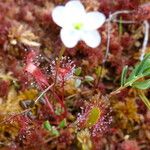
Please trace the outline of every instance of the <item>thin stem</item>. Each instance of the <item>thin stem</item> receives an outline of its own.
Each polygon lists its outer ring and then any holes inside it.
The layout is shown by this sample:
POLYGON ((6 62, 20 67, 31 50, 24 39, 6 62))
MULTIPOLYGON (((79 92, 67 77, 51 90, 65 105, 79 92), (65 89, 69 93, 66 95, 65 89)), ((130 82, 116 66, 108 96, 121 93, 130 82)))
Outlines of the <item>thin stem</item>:
POLYGON ((64 91, 65 93, 64 88, 64 84, 65 82, 63 77, 62 86, 62 100, 64 108, 64 117, 68 116, 67 115, 67 111, 66 107, 64 103, 65 98, 64 91))
MULTIPOLYGON (((126 10, 121 10, 123 11, 119 11, 112 13, 114 14, 110 14, 108 19, 105 21, 108 23, 107 34, 107 43, 105 57, 104 57, 101 69, 100 77, 99 77, 97 85, 98 83, 99 85, 99 82, 101 78, 102 72, 105 65, 105 63, 107 59, 109 52, 110 45, 111 33, 111 21, 116 21, 120 22, 121 21, 116 20, 117 15, 122 14, 128 14, 133 12, 134 11, 126 10)), ((123 23, 131 23, 131 20, 130 22, 124 21, 121 22, 123 23)))
POLYGON ((141 52, 140 60, 142 61, 144 57, 146 50, 148 42, 149 34, 149 28, 150 28, 149 24, 147 20, 145 20, 143 24, 144 24, 144 39, 142 47, 141 52))
POLYGON ((32 110, 31 109, 32 108, 27 109, 21 112, 10 114, 8 115, 13 115, 8 118, 5 119, 7 120, 5 120, 1 122, 0 121, 0 125, 4 123, 9 121, 10 120, 14 117, 25 114, 26 113, 32 110))
POLYGON ((125 85, 120 87, 116 90, 111 92, 110 95, 114 95, 120 93, 118 92, 122 92, 120 91, 130 86, 132 86, 133 83, 142 78, 144 77, 141 75, 140 75, 138 76, 125 84, 125 85))
POLYGON ((110 42, 111 36, 111 21, 110 23, 111 17, 111 13, 109 16, 109 20, 107 26, 108 24, 107 31, 107 43, 105 56, 103 62, 104 65, 106 61, 109 53, 110 42))
MULTIPOLYGON (((121 20, 121 23, 124 24, 134 24, 139 22, 133 21, 129 21, 131 20, 127 21, 129 20, 121 20)), ((120 23, 120 20, 114 19, 111 21, 114 22, 120 23)))
MULTIPOLYGON (((45 90, 40 86, 40 89, 43 91, 42 94, 44 95, 46 102, 51 111, 51 113, 54 113, 54 110, 53 107, 49 101, 48 97, 47 97, 47 95, 45 95, 45 93, 43 94, 43 92, 46 90, 47 92, 50 89, 50 87, 48 87, 48 90, 46 89, 45 90), (44 90, 44 91, 43 90, 44 90)), ((40 85, 40 84, 39 84, 40 85)), ((54 84, 53 85, 54 85, 54 84)), ((51 85, 50 85, 51 86, 51 85)))
POLYGON ((60 65, 60 61, 62 57, 65 52, 66 48, 63 46, 59 54, 58 59, 56 63, 56 71, 55 80, 55 84, 53 85, 55 85, 57 81, 58 69, 60 65))
POLYGON ((49 90, 51 89, 49 88, 52 88, 54 84, 54 83, 49 86, 39 95, 35 101, 36 104, 38 100, 49 90))
POLYGON ((110 96, 111 96, 115 95, 119 93, 124 89, 127 87, 125 85, 124 87, 120 87, 116 90, 111 92, 109 95, 110 96))
POLYGON ((58 61, 59 63, 61 59, 66 49, 67 48, 63 46, 59 54, 58 61))
POLYGON ((109 53, 110 42, 111 36, 111 15, 110 13, 109 18, 107 24, 107 43, 105 55, 103 60, 102 65, 100 72, 100 75, 98 79, 97 86, 99 84, 102 74, 105 64, 106 61, 109 53))
POLYGON ((109 19, 113 20, 116 19, 117 15, 122 14, 126 14, 133 13, 133 11, 127 10, 120 10, 122 11, 117 11, 112 14, 111 15, 109 19))

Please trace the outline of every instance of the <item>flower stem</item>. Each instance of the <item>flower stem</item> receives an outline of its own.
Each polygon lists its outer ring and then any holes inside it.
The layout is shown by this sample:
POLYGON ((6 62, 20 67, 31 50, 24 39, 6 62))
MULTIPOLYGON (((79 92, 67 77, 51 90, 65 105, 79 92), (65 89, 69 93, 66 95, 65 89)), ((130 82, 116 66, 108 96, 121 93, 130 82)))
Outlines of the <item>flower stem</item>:
POLYGON ((60 61, 62 57, 65 52, 66 48, 63 46, 61 49, 60 53, 59 54, 58 59, 56 63, 57 63, 56 66, 57 64, 56 69, 56 73, 54 85, 55 85, 57 81, 58 69, 60 65, 60 61))
POLYGON ((51 87, 55 84, 54 83, 52 84, 45 89, 38 97, 35 101, 36 104, 38 100, 49 90, 51 89, 49 88, 53 88, 51 87))
POLYGON ((63 46, 59 54, 58 61, 59 63, 60 61, 60 60, 62 57, 66 49, 67 48, 63 46))
POLYGON ((120 87, 116 90, 111 92, 109 95, 111 96, 115 95, 119 93, 124 89, 127 87, 125 85, 124 87, 120 87))
POLYGON ((64 88, 64 84, 65 82, 63 77, 62 86, 62 99, 64 111, 64 117, 68 116, 67 115, 67 111, 66 107, 64 103, 65 98, 64 91, 65 93, 64 88))

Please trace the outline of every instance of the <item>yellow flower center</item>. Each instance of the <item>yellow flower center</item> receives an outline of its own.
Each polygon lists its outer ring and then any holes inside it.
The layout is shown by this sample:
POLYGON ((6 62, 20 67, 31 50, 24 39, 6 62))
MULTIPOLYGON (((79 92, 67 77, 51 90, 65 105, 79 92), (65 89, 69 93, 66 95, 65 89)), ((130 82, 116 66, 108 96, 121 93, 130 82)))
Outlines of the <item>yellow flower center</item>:
POLYGON ((83 25, 83 23, 76 23, 75 25, 74 23, 74 27, 77 31, 78 30, 82 29, 83 25))

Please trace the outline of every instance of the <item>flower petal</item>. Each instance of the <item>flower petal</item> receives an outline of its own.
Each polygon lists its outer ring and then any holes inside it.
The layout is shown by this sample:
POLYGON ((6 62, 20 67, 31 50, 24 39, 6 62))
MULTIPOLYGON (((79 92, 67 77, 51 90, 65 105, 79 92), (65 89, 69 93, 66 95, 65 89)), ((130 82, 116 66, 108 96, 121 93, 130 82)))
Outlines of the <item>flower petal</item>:
POLYGON ((93 30, 97 29, 101 26, 103 26, 101 25, 105 22, 106 18, 105 15, 97 11, 93 12, 91 12, 87 13, 84 21, 84 29, 87 30, 93 30))
POLYGON ((66 2, 65 9, 65 15, 68 20, 68 22, 69 20, 71 24, 79 22, 83 22, 83 18, 85 17, 86 13, 85 9, 81 2, 78 0, 73 0, 69 1, 67 4, 66 2))
POLYGON ((64 17, 65 7, 63 6, 58 6, 54 8, 52 12, 52 17, 55 23, 60 26, 63 27, 65 23, 64 21, 64 17))
POLYGON ((99 32, 96 30, 92 30, 94 31, 84 31, 82 34, 82 35, 81 39, 90 47, 94 48, 98 47, 101 41, 101 38, 99 32))
POLYGON ((65 46, 69 48, 73 48, 75 45, 76 47, 76 45, 80 39, 80 35, 77 31, 73 30, 61 29, 61 34, 60 32, 61 39, 65 46))
MULTIPOLYGON (((65 8, 69 13, 80 14, 85 12, 85 9, 81 2, 78 0, 73 0, 69 1, 67 4, 66 2, 65 8)), ((73 15, 72 17, 74 17, 73 15)))

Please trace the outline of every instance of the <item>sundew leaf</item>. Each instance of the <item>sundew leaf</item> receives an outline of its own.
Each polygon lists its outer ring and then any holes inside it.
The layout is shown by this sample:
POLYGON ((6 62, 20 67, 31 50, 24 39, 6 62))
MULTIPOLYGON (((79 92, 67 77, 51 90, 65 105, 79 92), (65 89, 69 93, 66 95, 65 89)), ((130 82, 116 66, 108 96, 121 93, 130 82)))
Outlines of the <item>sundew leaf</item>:
POLYGON ((134 83, 133 84, 132 86, 139 89, 144 90, 150 88, 150 79, 147 80, 139 82, 140 81, 138 81, 134 83))
POLYGON ((123 69, 121 77, 121 86, 125 86, 124 85, 126 82, 126 78, 127 74, 128 66, 125 66, 123 69))
POLYGON ((101 113, 100 109, 97 107, 93 107, 90 112, 88 116, 88 118, 85 125, 87 128, 91 127, 97 123, 100 117, 101 113))

